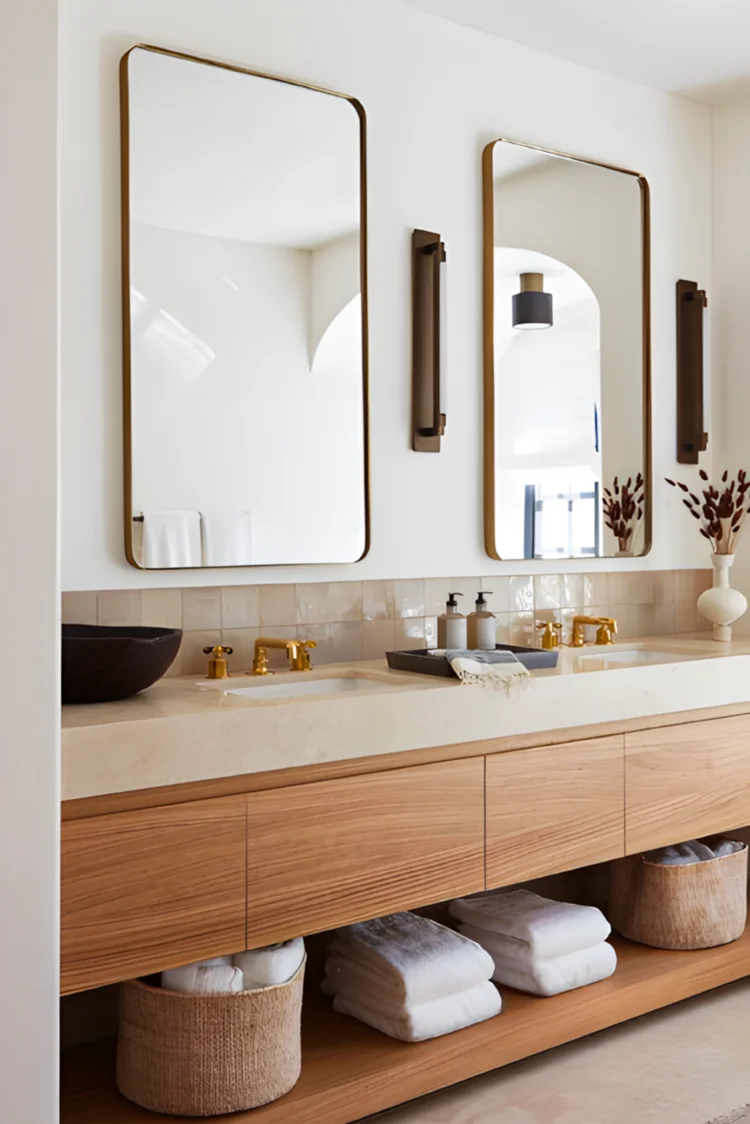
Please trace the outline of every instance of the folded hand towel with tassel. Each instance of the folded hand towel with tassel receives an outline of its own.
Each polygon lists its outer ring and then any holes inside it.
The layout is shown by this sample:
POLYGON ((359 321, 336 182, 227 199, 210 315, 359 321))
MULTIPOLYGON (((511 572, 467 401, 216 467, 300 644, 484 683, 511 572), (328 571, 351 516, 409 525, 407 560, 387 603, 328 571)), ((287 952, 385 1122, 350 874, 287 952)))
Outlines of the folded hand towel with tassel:
POLYGON ((393 990, 401 1005, 417 1004, 434 998, 468 990, 490 979, 494 966, 490 956, 474 942, 431 920, 409 912, 403 912, 360 923, 338 930, 331 948, 332 954, 345 956, 376 973, 383 984, 393 990))
POLYGON ((551 901, 524 889, 506 892, 493 892, 454 900, 449 907, 450 913, 460 921, 479 929, 503 935, 529 947, 534 955, 541 958, 557 956, 595 946, 605 940, 611 932, 611 927, 601 911, 593 907, 551 901))
POLYGON ((242 971, 244 979, 244 989, 249 990, 283 984, 291 980, 298 970, 305 956, 305 947, 303 938, 295 939, 273 945, 236 954, 233 959, 234 965, 242 971))
POLYGON ((461 932, 473 940, 479 941, 492 957, 495 964, 494 981, 520 991, 539 996, 547 997, 605 980, 614 973, 617 963, 616 951, 610 944, 603 942, 588 948, 551 957, 541 957, 531 951, 528 945, 522 945, 496 934, 467 925, 461 925, 461 932))
POLYGON ((233 965, 230 957, 220 957, 163 971, 161 975, 161 985, 163 989, 185 993, 202 994, 243 992, 243 973, 233 965))
POLYGON ((496 987, 491 983, 485 981, 474 988, 398 1009, 391 1013, 379 1008, 369 1006, 355 994, 339 992, 334 999, 334 1009, 340 1013, 354 1017, 386 1035, 407 1042, 418 1042, 448 1034, 491 1018, 499 1014, 502 1008, 502 999, 496 987))

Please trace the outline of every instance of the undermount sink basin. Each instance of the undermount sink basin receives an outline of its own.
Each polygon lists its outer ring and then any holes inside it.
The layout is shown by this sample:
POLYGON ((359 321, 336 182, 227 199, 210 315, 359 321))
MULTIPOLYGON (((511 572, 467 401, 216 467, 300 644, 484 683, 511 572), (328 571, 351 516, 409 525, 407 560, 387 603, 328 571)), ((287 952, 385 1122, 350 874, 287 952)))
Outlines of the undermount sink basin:
POLYGON ((377 680, 360 677, 331 677, 316 679, 305 679, 293 682, 265 683, 239 688, 231 688, 225 693, 253 700, 261 700, 290 698, 300 696, 322 696, 347 694, 353 692, 376 692, 387 688, 389 684, 377 680))
POLYGON ((623 649, 612 647, 599 646, 590 650, 575 652, 576 659, 588 662, 600 662, 609 665, 633 665, 656 664, 677 662, 699 658, 706 653, 689 653, 641 648, 623 649))

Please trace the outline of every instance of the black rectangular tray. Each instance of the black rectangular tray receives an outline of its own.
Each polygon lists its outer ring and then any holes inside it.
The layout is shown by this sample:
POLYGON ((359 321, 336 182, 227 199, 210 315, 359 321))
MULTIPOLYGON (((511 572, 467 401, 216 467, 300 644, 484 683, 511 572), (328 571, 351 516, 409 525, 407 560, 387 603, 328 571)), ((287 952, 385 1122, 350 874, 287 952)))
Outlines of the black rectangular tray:
MULTIPOLYGON (((445 677, 456 677, 451 665, 446 659, 430 655, 428 648, 386 652, 388 665, 392 669, 445 677)), ((556 667, 559 653, 555 650, 532 649, 508 644, 497 644, 495 650, 509 652, 515 655, 528 671, 556 667)))

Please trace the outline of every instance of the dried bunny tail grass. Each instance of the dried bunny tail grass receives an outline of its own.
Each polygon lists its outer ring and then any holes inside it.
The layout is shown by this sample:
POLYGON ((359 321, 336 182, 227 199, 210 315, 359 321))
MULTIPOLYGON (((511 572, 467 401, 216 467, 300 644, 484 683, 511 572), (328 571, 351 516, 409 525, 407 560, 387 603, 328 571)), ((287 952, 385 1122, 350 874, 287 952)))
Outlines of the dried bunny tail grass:
POLYGON ((683 492, 687 497, 682 500, 693 517, 701 523, 700 534, 711 543, 714 553, 731 554, 735 552, 747 516, 750 512, 750 482, 745 469, 739 469, 736 478, 729 480, 729 470, 724 470, 720 478, 721 488, 714 486, 706 472, 700 468, 699 477, 707 487, 702 490, 702 499, 695 495, 686 484, 665 477, 667 483, 683 492))

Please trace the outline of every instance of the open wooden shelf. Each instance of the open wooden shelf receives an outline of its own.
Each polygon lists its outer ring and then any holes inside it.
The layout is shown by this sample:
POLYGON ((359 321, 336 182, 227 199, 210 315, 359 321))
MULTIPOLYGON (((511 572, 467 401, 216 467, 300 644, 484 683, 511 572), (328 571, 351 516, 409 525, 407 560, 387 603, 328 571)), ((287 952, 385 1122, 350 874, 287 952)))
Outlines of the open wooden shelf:
MULTIPOLYGON (((313 990, 306 999, 304 1010, 302 1075, 296 1087, 287 1096, 263 1108, 210 1120, 267 1124, 344 1124, 527 1057, 750 975, 750 927, 739 941, 720 948, 695 952, 673 952, 650 949, 617 939, 618 969, 610 980, 548 999, 537 999, 502 989, 506 1006, 499 1017, 451 1035, 411 1046, 394 1041, 354 1020, 339 1015, 313 990)), ((120 1097, 114 1083, 114 1039, 64 1052, 60 1124, 165 1124, 193 1119, 153 1115, 120 1097)))

